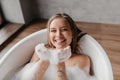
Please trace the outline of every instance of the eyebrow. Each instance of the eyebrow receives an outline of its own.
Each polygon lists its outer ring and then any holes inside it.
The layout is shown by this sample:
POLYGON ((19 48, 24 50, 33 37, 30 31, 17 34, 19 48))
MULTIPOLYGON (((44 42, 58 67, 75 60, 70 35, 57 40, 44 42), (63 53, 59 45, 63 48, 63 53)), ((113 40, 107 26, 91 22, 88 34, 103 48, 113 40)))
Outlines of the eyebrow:
POLYGON ((54 28, 49 28, 52 29, 56 29, 54 28))

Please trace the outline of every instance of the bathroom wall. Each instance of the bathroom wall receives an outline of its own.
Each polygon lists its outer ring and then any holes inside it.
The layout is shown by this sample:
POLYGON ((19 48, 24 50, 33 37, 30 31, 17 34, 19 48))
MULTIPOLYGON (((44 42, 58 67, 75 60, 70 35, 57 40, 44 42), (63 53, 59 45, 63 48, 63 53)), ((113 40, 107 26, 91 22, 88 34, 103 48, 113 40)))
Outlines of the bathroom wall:
POLYGON ((31 4, 31 0, 0 0, 0 4, 2 8, 5 18, 8 22, 17 23, 24 23, 22 24, 30 22, 32 18, 32 13, 31 4))
POLYGON ((25 23, 29 23, 32 19, 33 16, 35 16, 31 14, 33 14, 32 7, 32 0, 19 0, 20 2, 21 7, 22 11, 24 17, 25 23))
POLYGON ((44 0, 46 1, 40 0, 0 0, 2 6, 4 11, 4 14, 7 20, 11 22, 24 23, 28 23, 30 21, 34 18, 43 18, 48 19, 48 18, 56 13, 62 13, 64 12, 69 14, 74 20, 78 21, 89 22, 102 23, 119 24, 120 24, 120 10, 118 9, 120 6, 120 0, 63 0, 44 0))
POLYGON ((79 21, 92 22, 101 23, 105 23, 120 24, 120 9, 119 11, 120 4, 120 0, 44 0, 46 1, 40 0, 36 0, 34 1, 38 4, 32 4, 37 7, 33 7, 34 9, 33 8, 34 12, 37 8, 38 11, 35 13, 37 17, 44 18, 48 18, 54 14, 59 12, 63 12, 67 13, 71 16, 72 16, 74 20, 79 21))
POLYGON ((1 0, 1 4, 2 8, 5 18, 8 22, 22 23, 26 23, 25 22, 22 12, 21 7, 19 0, 1 0))

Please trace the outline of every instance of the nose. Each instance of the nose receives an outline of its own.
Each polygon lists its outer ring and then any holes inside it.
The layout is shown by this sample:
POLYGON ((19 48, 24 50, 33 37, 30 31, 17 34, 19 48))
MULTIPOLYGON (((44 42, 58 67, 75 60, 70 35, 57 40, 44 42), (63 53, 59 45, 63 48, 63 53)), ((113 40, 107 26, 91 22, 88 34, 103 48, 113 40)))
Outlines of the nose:
POLYGON ((58 37, 62 35, 61 31, 59 29, 56 33, 56 37, 57 35, 58 37))

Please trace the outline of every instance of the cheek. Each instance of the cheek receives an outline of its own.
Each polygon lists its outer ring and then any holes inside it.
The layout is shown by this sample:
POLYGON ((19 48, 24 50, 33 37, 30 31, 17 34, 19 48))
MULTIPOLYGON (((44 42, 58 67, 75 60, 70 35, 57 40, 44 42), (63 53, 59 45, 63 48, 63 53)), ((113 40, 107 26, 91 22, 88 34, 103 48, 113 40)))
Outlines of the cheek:
POLYGON ((54 36, 54 35, 50 33, 49 36, 50 42, 53 42, 54 36))
POLYGON ((72 37, 70 36, 68 40, 69 44, 72 42, 72 37))
POLYGON ((71 33, 67 33, 66 35, 67 41, 69 44, 72 42, 72 34, 71 33))

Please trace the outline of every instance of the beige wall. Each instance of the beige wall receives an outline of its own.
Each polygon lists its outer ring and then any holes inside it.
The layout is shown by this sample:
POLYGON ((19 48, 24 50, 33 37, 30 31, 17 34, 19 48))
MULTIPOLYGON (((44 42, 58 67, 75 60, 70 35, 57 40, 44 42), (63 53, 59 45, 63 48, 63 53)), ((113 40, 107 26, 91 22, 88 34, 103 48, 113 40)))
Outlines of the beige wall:
MULTIPOLYGON (((77 21, 90 22, 101 23, 105 23, 120 24, 120 9, 119 11, 120 4, 120 0, 44 0, 46 1, 40 0, 33 0, 36 1, 37 5, 36 4, 33 6, 38 6, 39 14, 38 12, 38 17, 44 18, 48 18, 54 14, 59 12, 63 12, 67 13, 71 16, 77 21)), ((36 8, 35 9, 36 11, 36 8)))

